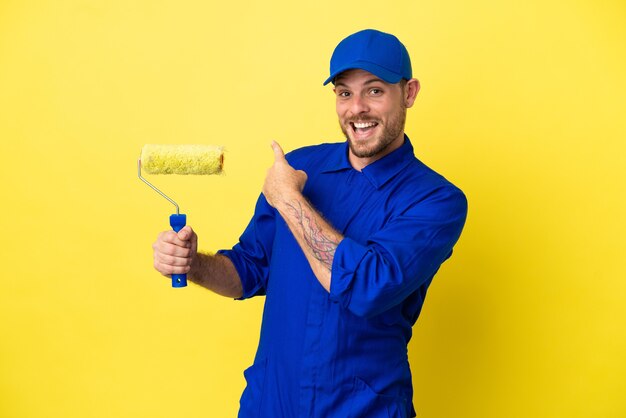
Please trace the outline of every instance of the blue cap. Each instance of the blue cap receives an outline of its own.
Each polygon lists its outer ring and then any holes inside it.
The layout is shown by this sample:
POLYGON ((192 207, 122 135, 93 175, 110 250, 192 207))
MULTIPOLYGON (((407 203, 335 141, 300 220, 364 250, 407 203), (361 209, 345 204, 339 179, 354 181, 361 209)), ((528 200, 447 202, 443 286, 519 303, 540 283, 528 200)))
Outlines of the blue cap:
POLYGON ((350 69, 361 69, 371 73, 383 80, 393 84, 397 83, 402 79, 412 79, 412 69, 409 55, 404 45, 393 35, 371 29, 367 29, 355 33, 342 40, 335 49, 330 60, 330 77, 325 81, 324 85, 334 81, 339 74, 350 69))

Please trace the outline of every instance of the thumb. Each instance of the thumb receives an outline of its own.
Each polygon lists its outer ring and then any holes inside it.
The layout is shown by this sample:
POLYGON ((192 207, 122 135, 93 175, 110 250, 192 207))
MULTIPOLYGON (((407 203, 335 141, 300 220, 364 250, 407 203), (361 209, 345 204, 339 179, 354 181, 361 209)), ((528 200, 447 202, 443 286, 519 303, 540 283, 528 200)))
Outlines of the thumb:
POLYGON ((272 141, 272 142, 271 146, 274 152, 275 160, 276 161, 282 160, 286 158, 283 151, 281 147, 276 141, 272 141))
POLYGON ((179 239, 183 241, 186 241, 190 239, 193 235, 193 229, 188 225, 187 225, 181 229, 177 234, 179 239))

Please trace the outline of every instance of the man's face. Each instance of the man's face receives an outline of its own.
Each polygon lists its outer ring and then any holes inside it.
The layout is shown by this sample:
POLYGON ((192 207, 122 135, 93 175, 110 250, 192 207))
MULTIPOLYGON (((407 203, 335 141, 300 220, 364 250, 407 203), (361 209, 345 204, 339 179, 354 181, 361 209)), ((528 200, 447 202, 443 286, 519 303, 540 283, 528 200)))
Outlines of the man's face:
POLYGON ((404 97, 404 88, 399 84, 389 84, 370 73, 359 69, 347 71, 339 75, 335 81, 336 108, 341 128, 348 141, 351 154, 351 161, 355 160, 363 162, 367 165, 401 146, 404 140, 404 127, 407 108, 404 97))

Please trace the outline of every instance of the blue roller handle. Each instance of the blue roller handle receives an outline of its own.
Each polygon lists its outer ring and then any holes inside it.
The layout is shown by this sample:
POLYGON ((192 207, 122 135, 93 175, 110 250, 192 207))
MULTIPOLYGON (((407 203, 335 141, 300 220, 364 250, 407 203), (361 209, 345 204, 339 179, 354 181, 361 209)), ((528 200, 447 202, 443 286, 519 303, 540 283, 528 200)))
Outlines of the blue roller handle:
MULTIPOLYGON (((186 214, 172 214, 170 217, 170 224, 172 228, 175 232, 179 232, 186 224, 186 214)), ((176 288, 187 287, 187 274, 172 274, 172 287, 176 288)))

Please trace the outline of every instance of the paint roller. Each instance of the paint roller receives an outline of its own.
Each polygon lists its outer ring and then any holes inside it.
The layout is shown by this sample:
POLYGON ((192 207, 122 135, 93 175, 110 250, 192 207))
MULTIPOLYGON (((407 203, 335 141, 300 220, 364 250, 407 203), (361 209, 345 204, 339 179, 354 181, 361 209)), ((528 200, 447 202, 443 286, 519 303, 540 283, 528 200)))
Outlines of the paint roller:
MULTIPOLYGON (((186 224, 186 214, 180 214, 178 204, 142 176, 142 169, 149 174, 209 175, 221 173, 223 168, 223 148, 219 146, 207 145, 168 145, 146 144, 142 149, 138 164, 138 178, 174 205, 177 213, 170 215, 170 225, 175 232, 179 232, 186 224)), ((186 274, 172 274, 172 287, 178 288, 187 286, 186 274)))

